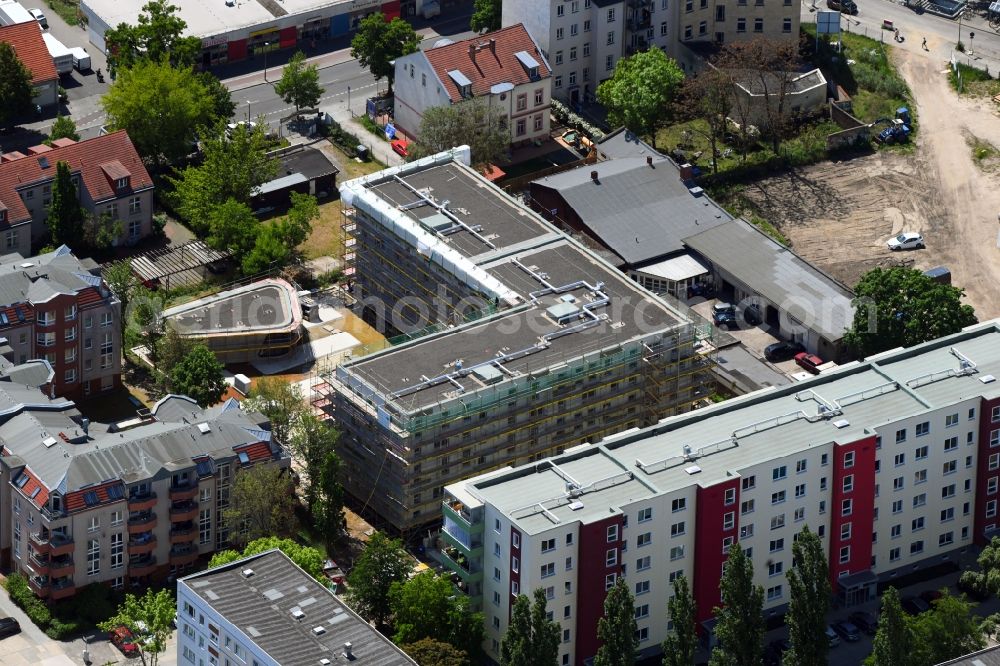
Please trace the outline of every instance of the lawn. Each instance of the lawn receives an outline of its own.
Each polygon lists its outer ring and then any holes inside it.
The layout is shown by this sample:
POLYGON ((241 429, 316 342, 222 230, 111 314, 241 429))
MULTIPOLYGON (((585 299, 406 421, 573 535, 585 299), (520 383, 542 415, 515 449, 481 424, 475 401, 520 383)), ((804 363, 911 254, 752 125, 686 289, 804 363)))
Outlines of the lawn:
POLYGON ((952 87, 961 94, 972 96, 993 96, 1000 93, 1000 81, 993 79, 987 71, 958 62, 958 71, 961 77, 962 87, 959 91, 959 77, 954 68, 949 68, 949 81, 952 87))
POLYGON ((299 249, 307 260, 325 256, 340 258, 343 252, 341 221, 341 203, 338 198, 319 205, 320 217, 312 223, 312 230, 308 238, 299 249))
POLYGON ((73 26, 78 25, 81 21, 81 16, 79 10, 79 4, 74 0, 48 0, 48 7, 61 17, 68 25, 73 26))

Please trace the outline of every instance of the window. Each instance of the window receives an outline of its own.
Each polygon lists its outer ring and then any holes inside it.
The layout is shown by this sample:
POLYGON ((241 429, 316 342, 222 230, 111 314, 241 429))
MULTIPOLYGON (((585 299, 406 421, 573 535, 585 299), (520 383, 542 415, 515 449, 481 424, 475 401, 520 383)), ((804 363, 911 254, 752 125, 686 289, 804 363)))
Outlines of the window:
POLYGON ((715 17, 716 22, 725 22, 725 5, 717 5, 716 8, 716 19, 715 17))
POLYGON ((547 563, 540 567, 540 578, 546 578, 554 575, 555 571, 555 567, 554 563, 547 563))
POLYGON ((544 98, 544 89, 536 89, 534 92, 534 105, 537 106, 543 104, 544 98))
POLYGON ((748 500, 744 500, 741 504, 741 514, 748 514, 753 512, 755 507, 755 502, 752 498, 748 500))
POLYGON ((613 45, 615 42, 615 35, 614 31, 608 31, 607 36, 606 44, 609 45, 613 45))
POLYGON ((778 552, 784 549, 784 538, 779 539, 771 540, 769 544, 769 552, 778 552))
POLYGON ((734 542, 734 538, 731 536, 723 538, 723 543, 722 554, 728 554, 729 551, 734 542))
MULTIPOLYGON (((644 508, 638 512, 637 523, 642 523, 651 520, 652 514, 652 508, 644 508)), ((673 504, 674 506, 674 511, 678 511, 677 504, 678 500, 674 500, 673 504)))
POLYGON ((635 596, 637 596, 648 593, 650 588, 650 584, 648 580, 646 581, 640 581, 635 584, 635 596))
POLYGON ((989 500, 986 504, 986 517, 989 518, 996 516, 997 510, 997 500, 989 500))
POLYGON ((742 489, 745 491, 755 488, 755 475, 751 475, 742 478, 742 489))
POLYGON ((516 101, 516 109, 521 112, 527 108, 527 94, 518 94, 516 101))
POLYGON ((921 460, 927 458, 928 454, 928 446, 925 445, 917 448, 915 452, 915 456, 916 460, 921 460))
POLYGON ((844 546, 839 549, 839 563, 844 564, 848 563, 850 560, 851 546, 844 546))
POLYGON ((957 460, 951 460, 943 463, 942 470, 942 474, 946 475, 954 473, 957 471, 957 460))
POLYGON ((804 520, 805 510, 803 507, 795 508, 794 515, 794 520, 797 522, 804 520))
POLYGON ((904 427, 904 429, 900 429, 896 431, 895 438, 896 444, 901 443, 906 441, 907 437, 907 431, 904 427))
POLYGON ((956 487, 954 483, 949 485, 942 488, 942 498, 949 498, 954 496, 956 492, 956 487))
POLYGON ((947 415, 946 414, 945 427, 951 427, 957 425, 959 420, 959 416, 957 412, 953 414, 947 415))
POLYGON ((741 525, 740 530, 740 539, 746 539, 752 537, 754 533, 754 527, 752 523, 741 525))
POLYGON ((651 556, 647 556, 649 555, 643 557, 636 560, 636 571, 643 571, 649 569, 651 565, 651 556))
POLYGON ((925 524, 925 520, 923 516, 915 518, 911 521, 911 531, 919 531, 924 529, 925 524))
POLYGON ((900 490, 904 488, 904 477, 900 476, 893 479, 893 490, 896 491, 900 490))
POLYGON ((555 76, 554 79, 554 87, 559 88, 563 87, 562 86, 562 76, 555 76))
POLYGON ((995 423, 1000 422, 1000 406, 996 406, 991 409, 991 422, 995 423))
POLYGON ((958 437, 952 437, 945 440, 944 445, 944 451, 947 452, 952 451, 958 448, 958 437))
POLYGON ((526 134, 526 120, 523 118, 518 118, 516 124, 516 136, 522 136, 526 134))
POLYGON ((922 553, 924 549, 924 543, 921 539, 910 543, 910 555, 922 553))
POLYGON ((684 38, 685 40, 689 40, 691 39, 693 34, 692 30, 692 26, 688 25, 684 27, 684 38))
POLYGON ((137 196, 134 196, 129 199, 129 214, 135 214, 141 212, 141 197, 137 196))
POLYGON ((782 585, 778 584, 767 589, 767 601, 773 601, 781 598, 783 594, 782 585))
MULTIPOLYGON (((782 24, 782 33, 792 33, 792 18, 784 18, 782 24)), ((789 0, 785 0, 785 4, 789 4, 789 0)))
POLYGON ((917 424, 915 430, 915 436, 920 437, 929 434, 930 430, 930 425, 929 421, 928 421, 917 424))
POLYGON ((558 5, 556 9, 556 13, 557 17, 561 17, 564 16, 564 12, 565 6, 560 4, 561 5, 558 5))
MULTIPOLYGON (((763 18, 756 18, 754 21, 754 33, 763 33, 763 18)), ((757 1, 760 2, 760 0, 757 1)))
MULTIPOLYGON (((555 538, 551 538, 546 540, 542 540, 541 545, 541 552, 544 553, 554 550, 556 546, 556 542, 555 538)), ((500 544, 497 544, 498 549, 500 544)))
MULTIPOLYGON (((583 32, 589 32, 591 28, 591 22, 589 19, 583 21, 583 32)), ((589 51, 588 45, 585 45, 585 51, 584 55, 587 55, 587 51, 589 51)))
POLYGON ((889 556, 890 562, 897 561, 901 558, 899 547, 895 547, 890 550, 889 556))
MULTIPOLYGON (((577 60, 577 47, 570 47, 569 54, 569 60, 573 61, 577 60)), ((575 35, 575 24, 570 32, 575 35)))
POLYGON ((565 571, 569 571, 573 569, 573 558, 571 557, 566 557, 565 560, 565 571))
POLYGON ((723 517, 723 530, 730 530, 734 528, 735 524, 735 512, 726 512, 723 517))
POLYGON ((851 515, 853 507, 853 499, 843 499, 842 502, 842 507, 841 512, 842 516, 847 516, 851 515))
POLYGON ((563 62, 563 51, 559 50, 555 52, 555 64, 560 66, 563 62))
POLYGON ((927 478, 927 469, 923 469, 915 472, 914 479, 914 485, 920 484, 926 482, 927 478))
MULTIPOLYGON (((515 549, 520 549, 520 534, 516 532, 512 532, 511 540, 512 548, 515 549)), ((553 543, 553 548, 555 547, 553 543)))
POLYGON ((685 521, 680 521, 682 522, 675 523, 671 525, 671 537, 674 537, 685 534, 685 521))
POLYGON ((803 459, 796 462, 796 473, 803 473, 807 471, 807 460, 803 459))
POLYGON ((926 505, 926 493, 920 493, 913 498, 913 507, 915 508, 926 505))
POLYGON ((94 576, 100 573, 100 545, 97 539, 88 540, 87 551, 87 576, 94 576))
POLYGON ((953 544, 954 540, 954 532, 950 531, 943 534, 939 535, 939 547, 945 546, 953 544))
POLYGON ((612 71, 614 68, 614 56, 610 54, 606 56, 606 71, 612 71))
POLYGON ((942 510, 941 509, 940 516, 941 523, 950 521, 954 519, 954 507, 950 507, 942 510))
POLYGON ((111 514, 110 526, 117 526, 123 524, 123 512, 120 510, 115 510, 111 514))
POLYGON ((606 551, 606 566, 609 567, 616 565, 618 560, 618 551, 615 547, 606 551))
MULTIPOLYGON (((10 230, 5 232, 5 245, 6 249, 16 249, 18 245, 18 232, 15 230, 10 230)), ((0 211, 0 222, 3 222, 5 215, 5 211, 0 211)))
POLYGON ((666 36, 668 33, 668 28, 667 23, 668 22, 664 21, 660 23, 660 36, 666 36))
POLYGON ((729 488, 725 490, 724 497, 724 505, 731 505, 735 503, 736 499, 736 488, 729 488))
MULTIPOLYGON (((737 28, 737 33, 746 33, 746 18, 738 18, 736 24, 737 28)), ((743 0, 743 1, 745 5, 745 0, 743 0)))
POLYGON ((618 540, 618 525, 612 525, 607 528, 606 535, 606 541, 609 543, 614 542, 618 540))
POLYGON ((901 525, 897 524, 892 526, 890 532, 890 537, 893 539, 901 537, 901 525))
POLYGON ((607 11, 607 23, 611 23, 615 22, 616 18, 615 13, 615 8, 609 8, 607 11))
POLYGON ((90 516, 89 523, 88 532, 94 532, 100 529, 100 520, 99 516, 90 516))
POLYGON ((606 591, 611 589, 615 584, 617 577, 616 573, 606 575, 605 586, 606 591))
POLYGON ((781 466, 772 469, 772 480, 775 481, 780 480, 786 478, 787 474, 787 470, 786 466, 781 466))
POLYGON ((998 477, 995 476, 988 479, 987 486, 987 494, 991 495, 997 493, 998 483, 998 477))
POLYGON ((699 24, 699 35, 703 35, 707 34, 707 22, 705 21, 700 21, 699 24))
POLYGON ((651 532, 648 532, 637 535, 637 547, 641 547, 649 545, 651 542, 651 532))
POLYGON ((774 493, 772 493, 771 500, 772 505, 782 503, 786 500, 786 491, 782 490, 774 493))
POLYGON ((785 524, 785 514, 781 514, 771 518, 770 529, 773 530, 784 528, 785 524))

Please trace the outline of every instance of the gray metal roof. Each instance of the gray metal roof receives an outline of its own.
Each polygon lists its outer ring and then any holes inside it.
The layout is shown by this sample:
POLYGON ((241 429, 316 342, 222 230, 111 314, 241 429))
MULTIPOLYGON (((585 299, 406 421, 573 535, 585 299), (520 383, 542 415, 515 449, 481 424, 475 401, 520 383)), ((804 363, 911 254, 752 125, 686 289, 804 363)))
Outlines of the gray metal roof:
POLYGON ((363 666, 415 665, 414 661, 355 613, 327 588, 292 562, 284 553, 275 549, 180 579, 177 586, 195 595, 243 633, 246 641, 254 644, 282 666, 316 666, 324 658, 335 664, 351 662, 363 666), (344 657, 345 643, 350 643, 353 660, 344 657), (292 615, 293 608, 302 612, 300 620, 292 615))
MULTIPOLYGON (((993 646, 977 652, 966 655, 957 659, 941 663, 937 666, 1000 666, 1000 646, 993 646)), ((1000 2, 993 3, 998 6, 997 11, 1000 11, 1000 2)))
MULTIPOLYGON (((642 156, 621 157, 592 165, 587 165, 533 181, 532 186, 548 188, 558 192, 599 241, 615 252, 625 264, 636 267, 684 250, 683 238, 729 221, 733 218, 707 196, 694 196, 681 180, 680 171, 671 160, 655 152, 649 152, 654 161, 651 167, 642 156), (597 171, 598 179, 593 181, 591 171, 597 171)), ((625 146, 620 151, 612 144, 611 150, 625 154, 625 146)))
POLYGON ((685 238, 684 242, 706 259, 785 311, 791 313, 830 342, 839 341, 853 321, 854 309, 852 303, 853 295, 850 290, 752 225, 740 218, 685 238))
MULTIPOLYGON (((90 286, 96 286, 89 269, 82 264, 65 245, 56 250, 45 254, 25 258, 16 253, 0 257, 0 306, 27 302, 42 303, 59 294, 71 294, 90 286)), ((101 284, 98 277, 96 284, 101 284)))

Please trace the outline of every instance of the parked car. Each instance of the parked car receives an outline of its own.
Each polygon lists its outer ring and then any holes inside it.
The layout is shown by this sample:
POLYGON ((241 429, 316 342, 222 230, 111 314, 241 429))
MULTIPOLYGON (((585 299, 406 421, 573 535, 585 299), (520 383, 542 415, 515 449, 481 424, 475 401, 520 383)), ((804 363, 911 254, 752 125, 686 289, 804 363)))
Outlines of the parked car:
POLYGON ((720 302, 714 305, 712 311, 713 323, 717 326, 728 328, 736 327, 736 312, 735 308, 732 304, 720 302))
POLYGON ((404 158, 408 157, 408 148, 409 144, 406 140, 400 139, 395 139, 390 142, 392 150, 404 158))
POLYGON ((909 249, 920 249, 925 247, 924 238, 915 232, 903 232, 887 241, 887 248, 892 251, 897 251, 909 249))
POLYGON ((20 632, 21 628, 18 621, 14 618, 8 617, 2 617, 0 620, 0 638, 8 637, 16 634, 20 632))
POLYGON ((764 355, 767 360, 773 362, 779 362, 793 359, 796 355, 805 351, 804 347, 801 343, 790 341, 781 341, 770 345, 765 348, 764 355))
POLYGON ((840 637, 849 642, 856 642, 860 640, 861 636, 861 632, 859 628, 849 621, 842 621, 834 624, 833 629, 840 637))
POLYGON ((877 632, 878 620, 876 616, 871 613, 864 611, 858 611, 850 614, 849 621, 865 633, 873 636, 877 632))
POLYGON ((139 649, 135 641, 135 638, 130 630, 124 626, 119 626, 109 632, 109 640, 122 652, 125 657, 130 658, 139 656, 139 649))
POLYGON ((819 374, 819 366, 823 365, 824 361, 818 356, 804 352, 795 354, 794 359, 797 365, 814 374, 819 374))
POLYGON ((832 648, 839 646, 841 642, 837 634, 834 630, 832 626, 828 625, 826 628, 825 633, 827 637, 829 642, 829 646, 832 648))
POLYGON ((827 0, 827 7, 833 10, 854 15, 858 14, 858 8, 856 4, 853 0, 827 0))
POLYGON ((901 604, 903 611, 911 615, 917 615, 930 610, 930 605, 924 600, 918 597, 907 597, 902 600, 901 604))
POLYGON ((48 25, 47 20, 42 10, 37 8, 31 8, 27 11, 39 24, 42 29, 48 29, 48 25))

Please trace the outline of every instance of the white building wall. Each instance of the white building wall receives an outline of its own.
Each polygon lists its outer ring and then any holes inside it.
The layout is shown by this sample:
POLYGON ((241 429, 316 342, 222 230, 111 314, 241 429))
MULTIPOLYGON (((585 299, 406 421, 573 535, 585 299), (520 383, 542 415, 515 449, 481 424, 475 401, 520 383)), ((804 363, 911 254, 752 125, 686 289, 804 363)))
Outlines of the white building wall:
POLYGON ((203 666, 231 664, 256 664, 260 666, 281 666, 278 662, 264 652, 234 625, 227 621, 184 583, 178 583, 177 588, 177 665, 182 666, 203 666), (210 661, 209 646, 220 653, 220 658, 210 661), (217 634, 210 629, 209 624, 219 630, 217 634))
POLYGON ((423 52, 419 52, 397 59, 395 66, 394 93, 394 121, 404 132, 409 137, 417 138, 423 114, 430 108, 451 105, 450 99, 423 52))

